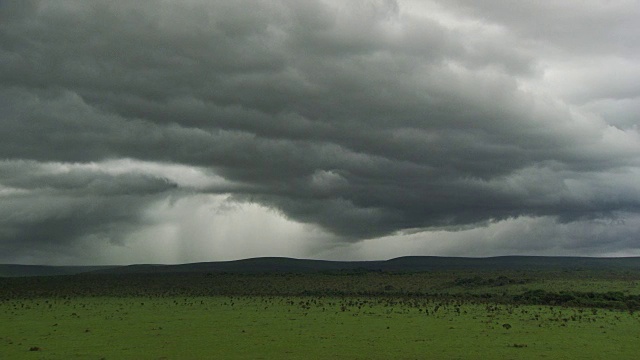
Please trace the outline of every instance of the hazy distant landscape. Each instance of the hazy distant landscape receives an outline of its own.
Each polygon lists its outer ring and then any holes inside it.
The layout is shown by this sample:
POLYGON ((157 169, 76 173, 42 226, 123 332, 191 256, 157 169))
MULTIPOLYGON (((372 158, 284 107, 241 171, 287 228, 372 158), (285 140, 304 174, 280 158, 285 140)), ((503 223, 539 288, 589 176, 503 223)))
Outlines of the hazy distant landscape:
POLYGON ((1 266, 2 272, 13 277, 0 277, 0 349, 11 358, 197 359, 212 358, 333 358, 356 359, 421 358, 563 358, 600 359, 614 355, 619 359, 633 359, 638 349, 635 329, 640 325, 640 258, 520 257, 472 258, 405 257, 386 261, 346 262, 274 258, 259 258, 233 261, 175 265, 138 265, 96 268, 92 267, 56 268, 1 266), (37 272, 49 272, 49 276, 32 276, 37 272))
POLYGON ((303 273, 329 271, 346 271, 351 270, 404 272, 446 270, 531 270, 568 270, 605 269, 616 270, 627 269, 632 270, 640 268, 640 257, 612 258, 578 257, 505 256, 488 258, 433 257, 425 256, 408 256, 381 261, 336 261, 267 257, 230 261, 208 262, 172 265, 150 264, 111 266, 48 266, 0 264, 0 276, 9 277, 66 275, 81 274, 138 274, 171 273, 222 272, 247 273, 268 273, 299 272, 303 273))

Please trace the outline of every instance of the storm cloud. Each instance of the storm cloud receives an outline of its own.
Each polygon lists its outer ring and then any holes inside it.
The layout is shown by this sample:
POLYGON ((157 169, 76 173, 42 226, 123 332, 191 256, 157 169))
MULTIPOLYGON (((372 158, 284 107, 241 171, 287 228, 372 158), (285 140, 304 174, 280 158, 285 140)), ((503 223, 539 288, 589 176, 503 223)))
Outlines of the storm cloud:
POLYGON ((186 1, 28 1, 0 2, 0 261, 42 262, 190 261, 197 253, 215 259, 265 254, 282 255, 361 258, 397 255, 397 250, 418 254, 486 255, 519 253, 558 254, 635 254, 640 248, 636 237, 640 214, 640 139, 637 123, 640 106, 640 9, 635 2, 574 1, 506 4, 494 1, 186 1), (197 249, 179 256, 125 256, 112 249, 132 248, 137 255, 166 241, 197 249), (101 258, 96 252, 117 252, 101 258))

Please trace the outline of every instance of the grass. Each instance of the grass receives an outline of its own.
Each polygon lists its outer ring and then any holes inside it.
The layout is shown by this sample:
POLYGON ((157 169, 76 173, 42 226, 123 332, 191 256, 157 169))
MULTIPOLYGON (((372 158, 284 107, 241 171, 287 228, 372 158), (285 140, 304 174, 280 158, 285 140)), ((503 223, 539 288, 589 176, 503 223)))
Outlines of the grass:
POLYGON ((640 271, 618 270, 482 271, 390 272, 368 271, 297 274, 236 274, 226 273, 81 275, 21 278, 0 278, 0 359, 407 359, 635 359, 640 349, 640 271))
POLYGON ((0 359, 256 359, 391 359, 577 359, 635 359, 640 348, 637 329, 640 325, 640 315, 618 310, 569 308, 529 305, 525 306, 475 303, 416 298, 378 297, 223 296, 202 297, 89 297, 17 299, 0 301, 0 359))

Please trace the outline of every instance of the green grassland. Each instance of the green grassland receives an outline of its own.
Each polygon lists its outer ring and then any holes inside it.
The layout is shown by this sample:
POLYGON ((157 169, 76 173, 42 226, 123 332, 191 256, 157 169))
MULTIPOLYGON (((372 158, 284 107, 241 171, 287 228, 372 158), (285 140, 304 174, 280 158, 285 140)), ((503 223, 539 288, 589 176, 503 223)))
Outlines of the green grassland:
POLYGON ((268 359, 281 358, 310 359, 340 358, 345 359, 443 359, 507 358, 520 359, 568 359, 637 358, 640 316, 622 311, 529 306, 518 306, 426 301, 416 299, 281 297, 244 297, 169 298, 77 298, 69 300, 28 300, 4 302, 0 309, 2 328, 0 342, 3 358, 12 359, 193 359, 226 358, 268 359))
POLYGON ((633 271, 458 271, 396 272, 357 271, 301 274, 239 274, 217 273, 110 275, 84 275, 0 279, 0 359, 481 359, 636 359, 640 346, 640 273, 633 271))

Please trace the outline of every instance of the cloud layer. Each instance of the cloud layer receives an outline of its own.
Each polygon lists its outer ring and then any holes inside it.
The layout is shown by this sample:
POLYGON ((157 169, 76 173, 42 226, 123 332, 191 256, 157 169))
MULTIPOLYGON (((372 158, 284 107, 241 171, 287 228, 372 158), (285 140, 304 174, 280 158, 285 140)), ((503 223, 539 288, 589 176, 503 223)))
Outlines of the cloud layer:
MULTIPOLYGON (((573 251, 590 255, 637 251, 632 230, 640 212, 640 135, 636 110, 640 109, 640 8, 633 2, 602 3, 601 1, 503 5, 495 1, 21 1, 0 4, 0 248, 9 262, 11 259, 41 260, 52 249, 73 263, 78 244, 91 244, 89 252, 139 243, 152 245, 153 230, 200 213, 181 203, 207 201, 222 207, 235 203, 256 210, 245 218, 247 226, 264 227, 267 217, 291 230, 302 226, 316 235, 308 237, 314 245, 300 245, 294 256, 331 254, 330 248, 341 245, 357 248, 363 239, 386 244, 378 249, 389 248, 408 239, 400 234, 419 234, 426 245, 436 233, 453 249, 465 242, 456 236, 472 230, 489 249, 482 254, 554 250, 553 237, 562 242, 568 226, 589 242, 587 230, 603 221, 619 224, 601 240, 602 248, 576 240, 573 251), (526 225, 550 230, 551 243, 538 248, 539 239, 526 237, 506 249, 502 243, 487 242, 487 228, 526 225), (162 210, 173 217, 147 216, 162 210)), ((235 225, 214 236, 202 222, 191 225, 198 236, 175 235, 172 241, 219 242, 238 234, 251 239, 249 249, 267 249, 283 242, 279 230, 262 240, 235 225)), ((227 257, 260 254, 262 250, 239 252, 231 245, 227 257)), ((307 244, 304 231, 284 232, 307 244)), ((166 261, 189 261, 188 255, 166 261)), ((116 261, 120 255, 95 261, 116 261)))

